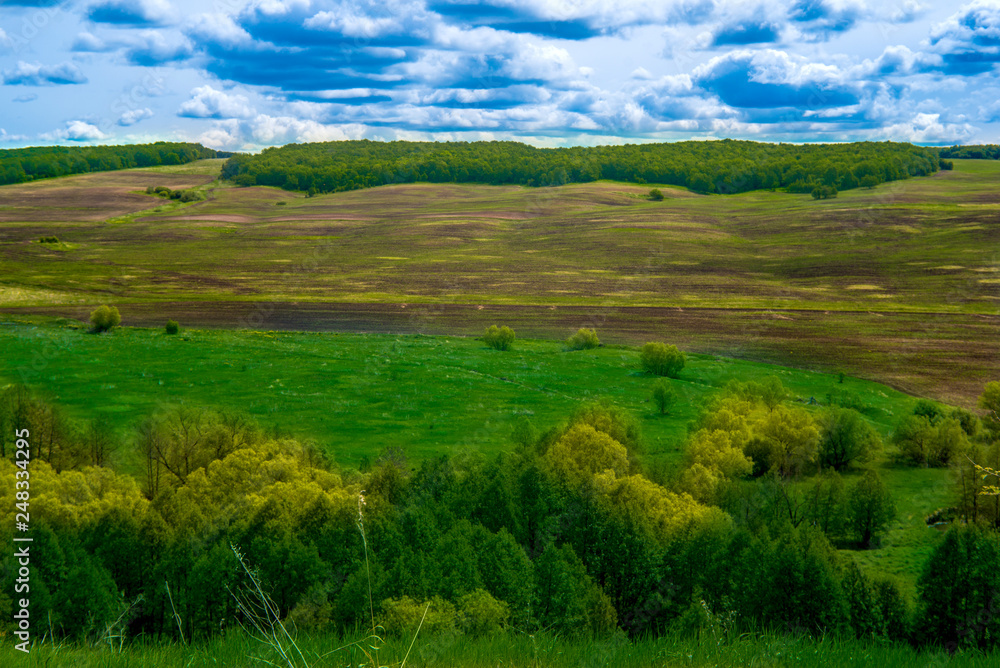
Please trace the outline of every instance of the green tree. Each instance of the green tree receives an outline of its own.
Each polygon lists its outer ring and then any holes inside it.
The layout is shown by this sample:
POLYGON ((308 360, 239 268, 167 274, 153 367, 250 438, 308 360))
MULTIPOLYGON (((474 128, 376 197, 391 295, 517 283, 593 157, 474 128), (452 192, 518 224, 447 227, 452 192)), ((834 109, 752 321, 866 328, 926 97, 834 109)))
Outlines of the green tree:
POLYGON ((1000 438, 1000 381, 994 381, 986 384, 982 394, 979 398, 978 403, 979 407, 985 411, 982 421, 985 428, 991 432, 993 438, 1000 438))
POLYGON ((170 335, 178 334, 180 328, 178 322, 171 319, 166 322, 165 328, 165 332, 170 335))
POLYGON ((997 612, 997 603, 1000 599, 1000 556, 998 552, 996 535, 974 526, 956 526, 949 530, 924 565, 923 571, 917 583, 918 599, 917 631, 925 641, 951 647, 973 647, 985 650, 997 646, 1000 635, 1000 616, 997 612))
POLYGON ((649 197, 654 201, 662 201, 665 197, 663 193, 658 189, 654 188, 649 191, 649 197))
POLYGON ((640 351, 640 363, 645 371, 656 375, 677 378, 685 364, 684 355, 674 346, 658 342, 647 342, 640 351))
POLYGON ((580 328, 577 332, 569 337, 566 341, 567 348, 571 350, 584 350, 597 348, 600 344, 598 337, 594 329, 580 328))
POLYGON ((819 451, 821 465, 834 468, 839 471, 858 461, 864 462, 871 458, 873 454, 881 448, 881 440, 874 428, 856 410, 845 408, 838 408, 827 411, 820 419, 821 429, 819 451))
POLYGON ((661 378, 654 383, 652 391, 652 398, 661 415, 668 414, 670 407, 678 400, 678 394, 669 383, 666 379, 661 378))
POLYGON ((92 325, 92 331, 97 333, 108 331, 121 323, 121 317, 117 308, 112 306, 101 305, 90 314, 90 321, 92 325))
POLYGON ((506 326, 499 327, 492 325, 484 331, 484 342, 490 347, 502 351, 510 350, 515 339, 515 333, 510 327, 506 326))
POLYGON ((875 470, 870 470, 865 473, 864 477, 852 486, 848 495, 848 520, 851 528, 863 547, 868 548, 883 535, 896 516, 895 504, 890 493, 875 470))

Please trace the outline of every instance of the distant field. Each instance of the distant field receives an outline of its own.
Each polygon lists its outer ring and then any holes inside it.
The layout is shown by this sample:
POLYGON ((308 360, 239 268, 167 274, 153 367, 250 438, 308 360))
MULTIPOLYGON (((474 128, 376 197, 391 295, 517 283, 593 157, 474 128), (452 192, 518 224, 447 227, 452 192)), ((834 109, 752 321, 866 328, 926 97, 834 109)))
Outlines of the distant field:
MULTIPOLYGON (((417 306, 435 314, 424 331, 477 334, 484 321, 468 311, 504 307, 494 315, 532 326, 539 306, 604 328, 607 340, 634 343, 653 329, 691 349, 856 373, 917 393, 971 406, 985 382, 999 377, 1000 303, 1000 164, 986 161, 957 161, 953 172, 842 193, 838 199, 818 202, 805 195, 759 192, 730 196, 703 196, 668 187, 663 203, 647 199, 648 186, 603 182, 544 188, 409 184, 311 198, 270 188, 211 188, 207 202, 152 211, 163 202, 142 193, 146 185, 207 186, 218 173, 218 160, 183 166, 74 177, 0 189, 0 307, 57 307, 46 312, 77 316, 101 301, 119 304, 128 321, 144 325, 171 315, 190 325, 240 326, 249 311, 264 329, 318 329, 345 312, 371 305, 369 315, 417 306), (43 235, 58 236, 59 246, 36 242, 43 235)), ((367 327, 375 331, 397 331, 399 317, 390 316, 367 327)), ((539 321, 546 337, 570 323, 539 321)))

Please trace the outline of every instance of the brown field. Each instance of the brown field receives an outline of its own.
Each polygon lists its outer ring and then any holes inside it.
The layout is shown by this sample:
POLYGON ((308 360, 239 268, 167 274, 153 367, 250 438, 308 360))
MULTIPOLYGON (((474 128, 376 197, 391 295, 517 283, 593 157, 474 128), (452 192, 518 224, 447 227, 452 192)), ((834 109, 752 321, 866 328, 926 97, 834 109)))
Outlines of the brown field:
POLYGON ((151 208, 162 202, 143 193, 147 186, 166 186, 172 189, 185 189, 210 183, 214 178, 201 174, 183 174, 159 173, 140 170, 85 174, 0 187, 0 222, 69 221, 100 221, 151 208))

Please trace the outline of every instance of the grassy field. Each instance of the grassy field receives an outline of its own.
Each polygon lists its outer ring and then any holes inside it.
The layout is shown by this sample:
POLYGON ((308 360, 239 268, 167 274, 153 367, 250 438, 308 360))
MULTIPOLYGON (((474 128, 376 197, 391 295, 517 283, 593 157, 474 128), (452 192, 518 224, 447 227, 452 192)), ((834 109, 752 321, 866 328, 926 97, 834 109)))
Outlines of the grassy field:
MULTIPOLYGON (((410 650, 411 638, 388 638, 378 654, 379 666, 395 667, 406 666, 461 666, 469 668, 493 668, 500 665, 516 668, 653 668, 743 666, 842 668, 877 666, 884 668, 986 668, 995 666, 996 656, 976 653, 949 654, 943 651, 918 651, 906 645, 879 645, 851 640, 821 639, 772 634, 759 638, 717 638, 707 634, 699 639, 667 637, 632 641, 622 637, 596 640, 558 638, 547 634, 532 635, 513 634, 481 639, 446 637, 431 638, 418 636, 410 650)), ((279 665, 276 652, 243 634, 231 633, 208 643, 191 645, 137 643, 121 654, 105 648, 48 645, 34 648, 28 657, 20 653, 4 665, 29 667, 56 666, 71 668, 155 668, 165 666, 242 668, 249 665, 279 665)), ((296 666, 363 668, 373 664, 357 646, 336 651, 355 638, 302 636, 298 643, 307 664, 296 657, 296 666)))
POLYGON ((671 381, 682 397, 669 416, 659 416, 649 399, 654 377, 641 371, 636 347, 608 346, 588 351, 567 351, 560 341, 518 339, 513 350, 499 353, 475 338, 445 336, 306 333, 265 331, 187 330, 173 337, 160 330, 126 327, 95 337, 77 323, 52 324, 41 318, 0 318, 0 378, 26 381, 79 419, 106 414, 123 430, 165 403, 243 409, 282 432, 317 441, 343 465, 357 466, 362 456, 374 456, 387 447, 401 447, 415 462, 440 453, 477 452, 491 456, 507 445, 515 422, 524 415, 542 431, 563 421, 583 402, 605 397, 641 418, 650 459, 677 459, 688 425, 706 398, 734 378, 743 381, 777 375, 803 405, 811 398, 825 404, 828 393, 845 391, 872 408, 869 414, 884 436, 914 402, 913 398, 879 384, 849 377, 840 385, 838 376, 706 355, 691 355, 680 379, 671 381))
POLYGON ((996 223, 1000 164, 957 160, 955 171, 841 194, 837 199, 817 202, 805 195, 757 192, 733 196, 701 196, 670 187, 665 202, 650 202, 643 186, 604 182, 540 189, 462 185, 409 184, 311 198, 270 188, 234 189, 217 184, 219 160, 182 166, 86 175, 0 188, 0 308, 82 317, 98 302, 116 302, 130 324, 159 324, 169 316, 191 325, 230 327, 246 324, 267 329, 354 329, 352 313, 364 310, 367 331, 475 334, 485 325, 481 316, 503 317, 533 336, 554 337, 581 325, 599 326, 611 342, 637 344, 653 330, 693 351, 854 373, 911 392, 971 407, 986 381, 999 377, 1000 229, 996 223), (146 185, 203 188, 208 200, 181 206, 144 195, 146 185), (58 236, 60 244, 38 244, 39 236, 58 236))

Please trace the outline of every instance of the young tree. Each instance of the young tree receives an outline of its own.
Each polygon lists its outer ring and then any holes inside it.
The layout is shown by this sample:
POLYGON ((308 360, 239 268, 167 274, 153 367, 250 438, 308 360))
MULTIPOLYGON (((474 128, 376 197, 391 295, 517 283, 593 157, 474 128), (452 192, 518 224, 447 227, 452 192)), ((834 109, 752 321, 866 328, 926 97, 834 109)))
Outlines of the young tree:
POLYGON ((844 408, 828 410, 821 418, 820 455, 820 465, 831 467, 838 471, 847 467, 855 461, 867 461, 881 446, 881 440, 872 426, 856 410, 844 408))
POLYGON ((894 502, 891 495, 875 470, 869 470, 850 490, 848 497, 848 521, 863 547, 868 548, 885 533, 890 523, 895 519, 896 513, 894 502))
POLYGON ((993 381, 986 385, 982 394, 979 398, 978 404, 985 412, 982 421, 985 428, 991 432, 993 438, 1000 438, 1000 381, 993 381))
POLYGON ((640 361, 644 370, 656 375, 676 378, 684 367, 685 363, 684 355, 674 346, 658 342, 647 342, 640 351, 640 361))
POLYGON ((654 383, 652 393, 652 398, 658 409, 661 415, 667 414, 670 408, 676 401, 678 397, 677 393, 666 379, 661 378, 654 383))

